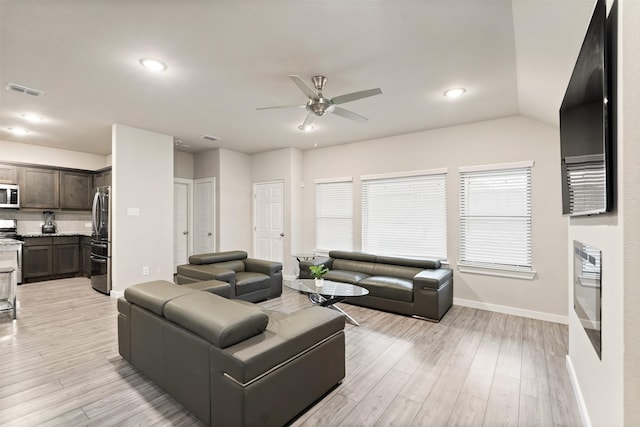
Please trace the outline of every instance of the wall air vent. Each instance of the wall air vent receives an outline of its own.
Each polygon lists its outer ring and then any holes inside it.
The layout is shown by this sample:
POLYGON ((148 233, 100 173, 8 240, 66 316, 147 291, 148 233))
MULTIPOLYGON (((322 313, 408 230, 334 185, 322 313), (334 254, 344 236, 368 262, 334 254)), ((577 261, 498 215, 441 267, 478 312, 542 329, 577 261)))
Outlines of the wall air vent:
POLYGON ((203 135, 202 138, 205 139, 209 140, 214 141, 220 140, 220 138, 215 136, 209 135, 203 135))
POLYGON ((30 88, 20 85, 12 83, 7 84, 7 90, 10 90, 28 95, 34 96, 38 97, 43 95, 45 93, 44 92, 36 89, 30 88))

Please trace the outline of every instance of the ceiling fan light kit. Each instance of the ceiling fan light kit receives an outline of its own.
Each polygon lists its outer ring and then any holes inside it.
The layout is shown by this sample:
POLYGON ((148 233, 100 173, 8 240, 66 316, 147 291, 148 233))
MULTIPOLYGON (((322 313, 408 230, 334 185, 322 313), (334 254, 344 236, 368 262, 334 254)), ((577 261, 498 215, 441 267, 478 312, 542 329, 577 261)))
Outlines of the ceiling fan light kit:
MULTIPOLYGON (((308 112, 306 117, 299 129, 307 131, 316 117, 321 117, 326 113, 332 113, 345 118, 361 122, 369 121, 366 117, 346 109, 335 106, 341 104, 377 95, 382 94, 382 90, 378 88, 349 93, 332 98, 325 98, 322 92, 328 79, 324 76, 320 75, 312 76, 313 88, 298 75, 290 75, 289 77, 308 98, 307 104, 303 105, 308 112)), ((257 110, 296 107, 302 107, 299 105, 286 105, 282 106, 261 107, 257 110)))

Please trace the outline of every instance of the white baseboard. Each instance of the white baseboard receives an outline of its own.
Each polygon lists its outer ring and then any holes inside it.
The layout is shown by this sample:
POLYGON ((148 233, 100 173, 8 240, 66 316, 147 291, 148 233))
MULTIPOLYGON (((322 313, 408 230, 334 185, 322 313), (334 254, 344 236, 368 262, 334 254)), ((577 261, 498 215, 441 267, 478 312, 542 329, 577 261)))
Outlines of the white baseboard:
POLYGON ((579 410, 583 423, 587 427, 592 427, 584 399, 584 397, 581 391, 574 368, 569 355, 566 355, 566 365, 572 387, 574 391, 579 410))
POLYGON ((457 305, 474 308, 490 311, 524 317, 534 319, 564 324, 568 324, 568 317, 559 315, 523 309, 512 307, 486 303, 458 298, 453 298, 453 304, 457 305))
POLYGON ((124 296, 124 290, 120 291, 112 290, 110 292, 110 297, 113 298, 119 298, 124 296))

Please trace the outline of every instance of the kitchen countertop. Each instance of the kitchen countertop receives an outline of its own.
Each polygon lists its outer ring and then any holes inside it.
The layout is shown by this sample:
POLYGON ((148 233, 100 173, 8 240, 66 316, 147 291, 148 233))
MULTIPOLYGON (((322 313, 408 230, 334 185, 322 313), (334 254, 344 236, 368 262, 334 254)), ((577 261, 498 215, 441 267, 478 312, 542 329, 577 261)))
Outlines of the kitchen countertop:
POLYGON ((19 244, 19 245, 23 244, 23 242, 19 240, 10 238, 0 238, 0 246, 6 246, 19 244))
POLYGON ((50 237, 73 236, 83 236, 90 237, 92 233, 86 232, 60 232, 56 233, 30 233, 20 234, 20 237, 24 238, 31 237, 50 237))

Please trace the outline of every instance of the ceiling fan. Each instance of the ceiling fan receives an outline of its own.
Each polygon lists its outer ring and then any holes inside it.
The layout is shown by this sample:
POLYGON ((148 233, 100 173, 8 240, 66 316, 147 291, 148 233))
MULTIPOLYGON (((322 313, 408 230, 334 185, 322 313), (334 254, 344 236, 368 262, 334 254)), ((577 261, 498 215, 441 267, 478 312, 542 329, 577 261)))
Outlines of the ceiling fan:
POLYGON ((290 75, 289 77, 308 98, 306 105, 290 105, 263 107, 256 108, 258 110, 297 107, 305 107, 308 113, 303 123, 299 128, 305 131, 317 117, 323 116, 326 113, 332 113, 342 117, 362 122, 369 121, 366 117, 346 109, 336 106, 338 105, 368 97, 382 94, 382 90, 378 88, 349 93, 329 99, 324 97, 322 92, 327 81, 325 76, 319 75, 312 77, 313 88, 298 75, 290 75))

